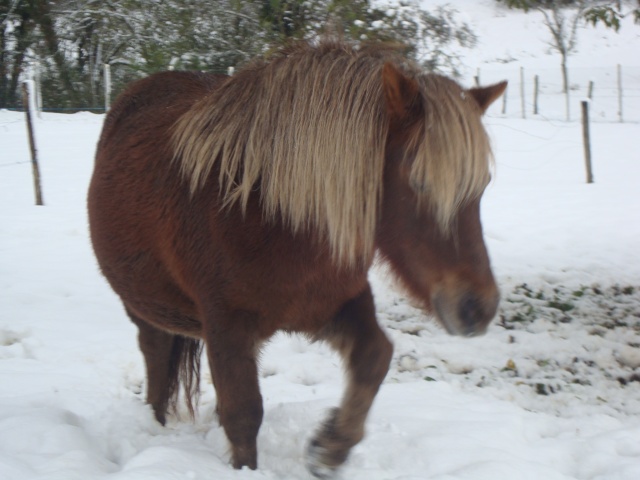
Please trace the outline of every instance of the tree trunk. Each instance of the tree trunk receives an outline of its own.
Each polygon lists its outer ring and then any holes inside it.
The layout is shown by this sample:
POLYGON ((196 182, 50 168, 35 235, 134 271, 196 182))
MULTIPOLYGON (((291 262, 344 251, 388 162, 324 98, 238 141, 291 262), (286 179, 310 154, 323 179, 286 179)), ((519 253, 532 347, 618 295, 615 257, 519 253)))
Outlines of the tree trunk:
POLYGON ((4 26, 0 32, 0 108, 4 108, 7 106, 8 90, 9 85, 8 78, 8 58, 9 54, 6 50, 6 31, 4 26))
POLYGON ((77 93, 72 80, 70 69, 62 52, 61 51, 49 5, 48 0, 38 0, 36 14, 37 16, 36 21, 41 27, 46 47, 50 54, 53 58, 57 68, 59 77, 63 87, 68 93, 73 100, 77 100, 77 93))

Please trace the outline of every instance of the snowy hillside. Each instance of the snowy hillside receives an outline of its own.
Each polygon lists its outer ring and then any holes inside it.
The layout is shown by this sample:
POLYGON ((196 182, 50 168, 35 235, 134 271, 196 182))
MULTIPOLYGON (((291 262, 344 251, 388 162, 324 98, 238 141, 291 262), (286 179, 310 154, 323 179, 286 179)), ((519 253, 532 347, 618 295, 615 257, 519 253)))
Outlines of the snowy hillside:
MULTIPOLYGON (((472 84, 476 75, 485 84, 507 79, 510 83, 505 102, 497 102, 491 110, 513 118, 522 118, 522 94, 525 100, 525 115, 532 117, 534 98, 534 76, 539 78, 539 118, 566 120, 565 98, 562 94, 561 57, 551 46, 553 37, 543 21, 541 12, 532 11, 528 13, 509 9, 492 0, 453 0, 445 3, 459 12, 456 18, 468 23, 479 38, 476 48, 465 53, 463 75, 468 85, 472 84)), ((601 25, 595 27, 581 24, 578 30, 575 50, 568 57, 570 93, 570 118, 580 119, 579 101, 588 96, 589 82, 593 82, 592 118, 598 121, 619 121, 619 88, 623 97, 622 114, 624 119, 640 123, 640 33, 640 29, 628 15, 618 33, 601 25), (618 79, 618 66, 620 66, 620 79, 618 79)), ((430 7, 436 2, 422 1, 423 5, 430 7)))
MULTIPOLYGON (((355 448, 339 478, 358 480, 540 480, 637 480, 640 476, 640 157, 637 146, 640 118, 620 124, 609 110, 591 126, 595 184, 585 184, 581 125, 555 114, 521 117, 517 110, 502 114, 499 101, 486 118, 496 157, 496 172, 482 204, 486 240, 503 297, 500 312, 486 336, 469 340, 450 337, 431 319, 413 307, 380 267, 371 272, 379 319, 396 346, 391 369, 373 407, 365 440, 355 448)), ((215 418, 215 394, 206 372, 197 421, 171 419, 165 428, 156 423, 144 399, 144 366, 136 342, 136 331, 98 270, 88 239, 85 196, 103 116, 86 113, 71 115, 44 114, 35 123, 46 207, 35 207, 24 118, 24 114, 0 110, 0 480, 309 479, 304 466, 303 449, 328 408, 337 405, 343 388, 340 361, 327 347, 280 335, 268 345, 261 361, 261 384, 266 413, 258 442, 260 470, 235 472, 228 464, 228 443, 215 418)), ((451 1, 479 35, 478 49, 464 53, 468 67, 464 80, 469 86, 480 67, 481 80, 489 82, 520 70, 559 69, 559 58, 544 45, 547 33, 534 16, 499 8, 491 1, 451 1)), ((640 28, 626 23, 619 34, 601 28, 581 30, 578 51, 569 62, 579 68, 640 67, 640 28)), ((546 106, 563 113, 564 98, 548 96, 546 106)), ((625 87, 640 92, 640 77, 628 76, 625 87)), ((577 119, 579 90, 572 105, 577 119)))

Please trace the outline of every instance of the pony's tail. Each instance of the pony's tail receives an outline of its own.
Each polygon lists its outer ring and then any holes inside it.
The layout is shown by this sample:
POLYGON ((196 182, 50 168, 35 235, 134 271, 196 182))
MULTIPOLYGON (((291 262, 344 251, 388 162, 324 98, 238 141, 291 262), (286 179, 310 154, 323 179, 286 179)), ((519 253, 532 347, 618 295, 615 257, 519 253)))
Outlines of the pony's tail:
POLYGON ((195 419, 195 409, 198 403, 200 395, 200 362, 204 344, 201 340, 186 337, 179 335, 174 335, 173 340, 170 361, 168 384, 168 408, 177 414, 177 406, 180 390, 180 385, 182 385, 187 408, 192 419, 195 419))

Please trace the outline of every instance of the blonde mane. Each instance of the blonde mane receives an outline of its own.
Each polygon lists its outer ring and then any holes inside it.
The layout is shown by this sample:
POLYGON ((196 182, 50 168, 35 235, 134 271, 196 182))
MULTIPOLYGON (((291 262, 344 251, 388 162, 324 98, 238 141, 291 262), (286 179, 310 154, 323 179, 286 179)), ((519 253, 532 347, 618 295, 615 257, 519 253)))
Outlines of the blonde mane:
POLYGON ((198 191, 216 171, 225 205, 239 204, 244 211, 252 191, 259 191, 266 220, 280 217, 295 232, 308 227, 318 228, 328 237, 335 261, 352 265, 372 254, 383 184, 382 180, 389 123, 384 97, 381 71, 384 64, 389 61, 419 83, 425 108, 424 130, 416 135, 408 149, 412 152, 411 182, 418 195, 428 200, 443 231, 447 232, 459 206, 468 198, 481 195, 488 179, 489 143, 478 113, 471 114, 473 100, 464 98, 463 90, 453 81, 434 75, 425 75, 389 47, 357 48, 335 42, 325 42, 315 46, 303 44, 282 51, 267 62, 259 61, 243 69, 178 119, 174 135, 175 157, 193 192, 198 191))

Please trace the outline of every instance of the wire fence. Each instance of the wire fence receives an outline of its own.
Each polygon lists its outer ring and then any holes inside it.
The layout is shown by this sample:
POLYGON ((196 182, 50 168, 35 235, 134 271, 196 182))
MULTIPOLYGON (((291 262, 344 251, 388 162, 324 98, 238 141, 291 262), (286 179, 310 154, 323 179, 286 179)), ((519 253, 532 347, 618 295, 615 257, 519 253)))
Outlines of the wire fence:
POLYGON ((501 115, 512 118, 534 118, 576 121, 580 120, 580 102, 588 98, 590 102, 591 120, 595 122, 640 122, 640 67, 619 65, 608 67, 574 67, 569 69, 568 74, 569 92, 564 94, 561 68, 559 64, 556 68, 529 69, 516 67, 478 69, 476 77, 465 83, 472 84, 478 79, 481 85, 486 85, 504 80, 509 80, 509 86, 502 100, 495 103, 490 112, 495 115, 501 115))
MULTIPOLYGON (((578 121, 580 117, 580 102, 589 97, 590 103, 591 120, 595 122, 640 122, 640 66, 580 67, 570 68, 568 73, 569 93, 563 93, 563 82, 560 66, 547 68, 529 69, 509 65, 503 67, 479 68, 474 77, 462 79, 463 84, 470 85, 477 83, 487 85, 504 80, 509 82, 508 89, 502 99, 491 106, 489 114, 512 118, 532 118, 567 121, 578 121)), ((114 95, 107 80, 104 90, 104 106, 52 107, 42 107, 42 100, 38 102, 40 112, 71 113, 81 111, 100 113, 106 112, 114 95)), ((17 105, 10 110, 23 111, 23 105, 17 105)), ((110 76, 105 67, 105 79, 110 76)), ((227 73, 232 74, 234 70, 230 69, 227 73)))
MULTIPOLYGON (((140 78, 139 72, 133 73, 125 65, 113 70, 118 73, 119 82, 112 82, 112 66, 108 64, 103 64, 97 84, 88 90, 94 91, 92 105, 65 106, 52 104, 51 97, 47 101, 43 98, 41 84, 40 66, 36 62, 29 67, 24 76, 26 82, 33 82, 34 94, 33 99, 37 112, 68 113, 75 113, 81 111, 85 111, 97 113, 103 113, 107 112, 113 100, 133 81, 140 78)), ((24 106, 19 98, 15 104, 5 104, 0 107, 7 110, 24 112, 24 106)), ((229 67, 223 70, 217 69, 208 70, 208 73, 225 74, 230 75, 234 74, 234 67, 229 67)), ((173 70, 170 66, 169 70, 173 70)))

